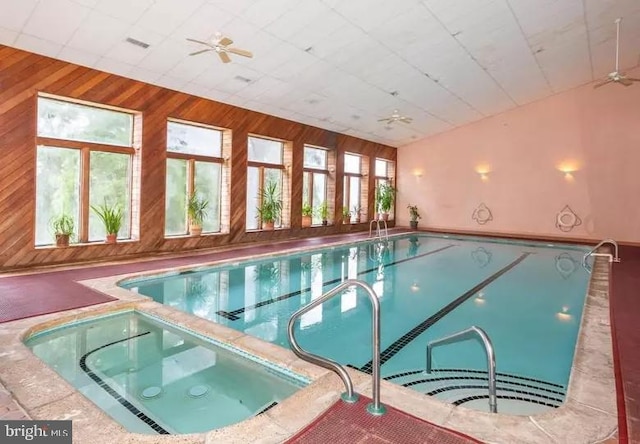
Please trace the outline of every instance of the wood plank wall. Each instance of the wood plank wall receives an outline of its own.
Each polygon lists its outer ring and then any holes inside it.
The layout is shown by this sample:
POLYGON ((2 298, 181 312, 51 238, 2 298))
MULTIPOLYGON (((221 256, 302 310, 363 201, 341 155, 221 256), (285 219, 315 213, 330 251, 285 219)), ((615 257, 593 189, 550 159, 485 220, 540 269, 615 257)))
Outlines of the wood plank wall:
MULTIPOLYGON (((301 228, 303 144, 307 143, 336 150, 338 164, 336 169, 335 220, 341 218, 343 188, 341 159, 345 151, 367 155, 373 172, 375 157, 396 161, 396 152, 394 148, 175 91, 0 45, 0 199, 0 271, 18 268, 146 255, 157 253, 215 247, 241 243, 277 240, 368 229, 368 224, 301 228), (36 104, 38 92, 114 106, 141 112, 143 117, 139 239, 111 245, 102 244, 80 245, 62 249, 34 247, 35 208, 36 104), (168 118, 177 118, 232 129, 231 184, 231 212, 229 233, 194 237, 164 238, 166 122, 168 118), (245 232, 247 138, 250 133, 291 141, 293 145, 292 177, 291 228, 269 232, 245 232)), ((369 193, 368 214, 373 214, 373 193, 369 193)), ((370 191, 374 185, 374 174, 367 176, 370 191)))

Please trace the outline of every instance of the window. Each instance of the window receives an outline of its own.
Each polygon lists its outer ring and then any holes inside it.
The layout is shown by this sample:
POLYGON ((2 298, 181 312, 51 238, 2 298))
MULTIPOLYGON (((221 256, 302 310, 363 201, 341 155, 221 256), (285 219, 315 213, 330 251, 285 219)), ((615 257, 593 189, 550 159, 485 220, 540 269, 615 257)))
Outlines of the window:
POLYGON ((324 203, 328 215, 332 214, 332 206, 327 196, 327 189, 329 173, 328 166, 328 151, 324 149, 306 146, 304 148, 303 183, 303 205, 307 204, 311 206, 313 210, 312 215, 312 224, 317 225, 323 223, 323 218, 320 210, 324 203))
POLYGON ((283 210, 281 215, 274 222, 275 228, 284 226, 283 217, 286 213, 284 209, 286 203, 285 194, 286 183, 284 179, 285 165, 284 167, 285 143, 281 141, 250 136, 248 142, 247 200, 246 215, 246 228, 251 231, 262 228, 258 210, 262 204, 261 193, 269 185, 275 185, 277 194, 283 203, 283 210))
MULTIPOLYGON (((395 171, 395 166, 394 162, 383 159, 375 159, 375 191, 379 190, 381 185, 388 185, 393 187, 393 176, 395 171)), ((391 200, 391 207, 388 212, 389 216, 392 217, 395 211, 394 207, 395 199, 391 200)), ((378 211, 378 202, 376 202, 376 211, 378 211)), ((376 196, 378 195, 376 191, 376 196)))
POLYGON ((103 241, 107 234, 100 218, 91 210, 91 206, 106 204, 120 207, 123 212, 123 222, 117 238, 124 239, 132 237, 132 215, 137 212, 137 203, 132 203, 133 176, 134 166, 139 165, 139 156, 133 147, 134 133, 134 113, 40 96, 37 100, 38 111, 37 130, 35 242, 37 246, 53 244, 51 220, 62 215, 69 215, 74 221, 73 242, 103 241))
POLYGON ((206 210, 206 216, 203 220, 202 227, 203 232, 213 233, 221 231, 221 214, 223 182, 223 131, 214 128, 188 122, 176 121, 169 121, 167 125, 167 160, 166 183, 165 220, 165 235, 184 235, 188 233, 187 199, 195 192, 199 197, 209 201, 206 210))
POLYGON ((344 183, 343 206, 347 208, 351 213, 353 222, 359 222, 362 218, 366 218, 366 205, 361 204, 366 201, 366 185, 362 179, 365 173, 366 162, 363 162, 363 157, 358 155, 346 153, 344 155, 344 183))

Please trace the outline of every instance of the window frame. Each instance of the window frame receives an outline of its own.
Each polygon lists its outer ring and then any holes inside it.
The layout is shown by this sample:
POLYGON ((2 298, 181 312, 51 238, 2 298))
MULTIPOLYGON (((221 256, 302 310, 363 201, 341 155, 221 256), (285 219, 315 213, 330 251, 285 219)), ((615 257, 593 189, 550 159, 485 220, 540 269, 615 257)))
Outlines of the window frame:
MULTIPOLYGON (((249 133, 247 137, 247 150, 250 138, 268 140, 280 143, 281 155, 281 164, 274 163, 255 161, 247 159, 247 177, 249 168, 258 168, 258 185, 257 206, 259 209, 262 204, 260 190, 264 188, 265 184, 265 169, 281 170, 280 189, 281 199, 283 203, 283 208, 281 218, 276 221, 275 229, 280 229, 285 227, 285 201, 285 176, 287 169, 285 164, 286 152, 286 146, 287 142, 283 140, 266 136, 253 134, 249 133)), ((248 221, 245 219, 245 231, 263 231, 262 221, 258 221, 256 228, 248 228, 248 221)), ((251 198, 247 192, 247 202, 251 198)))
MULTIPOLYGON (((224 145, 225 129, 197 122, 174 118, 167 118, 167 135, 170 122, 188 126, 197 127, 216 131, 220 133, 220 157, 171 151, 165 146, 166 159, 165 166, 169 159, 186 160, 186 202, 195 189, 196 175, 196 162, 211 163, 220 165, 220 179, 219 187, 220 191, 219 214, 219 219, 218 224, 220 228, 218 231, 202 231, 202 235, 224 233, 223 218, 223 184, 225 176, 225 153, 224 145)), ((189 235, 189 229, 188 214, 186 208, 184 213, 185 229, 184 233, 174 234, 166 234, 166 203, 165 201, 165 225, 163 228, 165 238, 171 238, 189 235)), ((165 175, 165 194, 167 185, 165 175)), ((168 145, 168 141, 164 145, 168 145)))
MULTIPOLYGON (((385 182, 389 183, 391 186, 395 186, 394 184, 395 162, 391 160, 383 158, 374 158, 374 190, 377 192, 380 183, 385 182), (379 161, 385 162, 385 175, 378 175, 376 164, 379 161)), ((391 209, 389 212, 389 220, 393 220, 395 213, 395 199, 391 209)), ((374 207, 374 210, 377 214, 378 208, 374 207)), ((374 200, 375 202, 375 195, 374 200)))
POLYGON ((365 173, 363 173, 364 160, 364 156, 359 154, 348 152, 344 152, 343 167, 346 163, 346 156, 354 156, 360 159, 359 173, 349 172, 343 171, 343 207, 347 207, 349 209, 351 216, 351 220, 361 220, 362 212, 366 210, 362 204, 362 198, 365 173), (351 190, 351 178, 357 178, 359 181, 359 192, 360 198, 357 204, 359 210, 359 214, 353 214, 353 202, 351 202, 350 194, 351 190))
MULTIPOLYGON (((51 149, 61 148, 79 151, 80 161, 78 182, 79 192, 77 234, 77 241, 72 244, 95 244, 103 241, 89 241, 89 221, 91 212, 90 201, 90 190, 91 152, 99 152, 129 155, 129 177, 127 178, 129 193, 128 205, 129 209, 127 220, 123 220, 129 227, 129 237, 125 238, 118 237, 119 240, 135 239, 135 232, 133 224, 135 207, 134 209, 134 178, 137 174, 134 170, 139 163, 139 146, 136 142, 137 137, 141 137, 139 121, 141 117, 140 113, 134 111, 101 104, 52 95, 39 92, 36 96, 36 116, 38 112, 40 98, 51 100, 127 114, 131 119, 131 133, 129 139, 129 146, 65 139, 38 135, 38 124, 36 120, 36 136, 35 141, 37 158, 37 152, 40 147, 51 149)), ((34 233, 33 244, 37 247, 47 247, 55 245, 55 241, 45 244, 36 244, 36 220, 34 216, 34 233)), ((38 209, 34 208, 34 215, 38 209)), ((34 199, 34 206, 36 205, 36 199, 34 199)))
MULTIPOLYGON (((304 196, 304 188, 303 186, 302 205, 307 201, 315 211, 316 206, 313 199, 314 189, 314 180, 315 174, 321 174, 325 176, 324 189, 324 202, 326 202, 328 208, 330 211, 330 205, 328 191, 330 174, 329 165, 329 149, 308 144, 304 144, 303 149, 303 184, 304 182, 304 176, 308 173, 308 196, 304 196), (308 167, 304 166, 305 149, 310 148, 315 150, 324 151, 326 168, 312 167, 308 167)), ((319 223, 312 223, 312 226, 318 226, 322 225, 322 221, 319 223)))

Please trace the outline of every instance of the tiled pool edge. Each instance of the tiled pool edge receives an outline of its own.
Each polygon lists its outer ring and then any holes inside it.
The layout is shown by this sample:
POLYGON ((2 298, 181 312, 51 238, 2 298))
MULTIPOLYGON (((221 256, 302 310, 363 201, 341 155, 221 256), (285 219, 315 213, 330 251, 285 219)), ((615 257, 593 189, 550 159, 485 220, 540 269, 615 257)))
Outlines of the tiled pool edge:
MULTIPOLYGON (((91 307, 9 323, 0 327, 0 334, 12 331, 13 362, 19 362, 21 369, 37 369, 41 386, 32 378, 26 378, 28 391, 20 388, 25 379, 7 373, 7 365, 0 361, 0 378, 31 415, 37 418, 54 419, 76 414, 79 405, 88 410, 89 423, 73 422, 86 438, 94 440, 106 430, 111 434, 118 430, 118 442, 159 442, 159 438, 128 433, 96 407, 77 393, 51 370, 47 368, 21 344, 20 339, 33 330, 61 324, 77 318, 133 307, 143 312, 148 311, 162 318, 221 340, 314 379, 314 383, 264 414, 242 423, 202 435, 185 435, 162 437, 162 442, 273 442, 280 442, 305 425, 336 400, 341 389, 339 379, 325 370, 299 360, 288 350, 246 335, 242 333, 158 304, 115 285, 123 276, 87 281, 87 285, 123 300, 98 307, 91 307), (35 406, 33 402, 22 403, 39 390, 47 393, 35 406)), ((596 442, 606 438, 616 429, 615 398, 611 353, 608 305, 608 263, 603 259, 597 261, 590 285, 566 403, 557 410, 530 418, 492 415, 450 405, 383 381, 382 401, 439 425, 451 428, 490 442, 596 442), (586 384, 598 386, 596 390, 586 390, 586 384), (601 394, 610 396, 612 403, 603 398, 601 394), (613 405, 613 414, 607 411, 613 405)), ((371 383, 369 377, 355 372, 357 389, 368 395, 371 383)))

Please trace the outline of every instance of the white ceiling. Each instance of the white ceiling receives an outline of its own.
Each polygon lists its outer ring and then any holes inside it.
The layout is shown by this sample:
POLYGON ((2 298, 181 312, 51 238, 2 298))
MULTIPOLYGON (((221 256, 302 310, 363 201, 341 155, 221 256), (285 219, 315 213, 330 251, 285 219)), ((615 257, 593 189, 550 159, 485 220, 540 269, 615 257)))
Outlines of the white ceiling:
POLYGON ((621 67, 638 66, 640 53, 640 0, 181 0, 0 0, 0 43, 234 105, 395 146, 477 120, 605 76, 614 66, 616 17, 623 17, 621 36, 621 67), (234 63, 222 64, 213 52, 191 57, 187 55, 201 48, 184 38, 211 39, 217 30, 235 40, 235 46, 253 51, 253 60, 231 55, 234 63), (396 110, 413 118, 413 123, 388 125, 377 121, 396 110), (146 50, 124 41, 128 36, 151 45, 146 50), (236 75, 250 79, 249 83, 236 79, 236 75))

